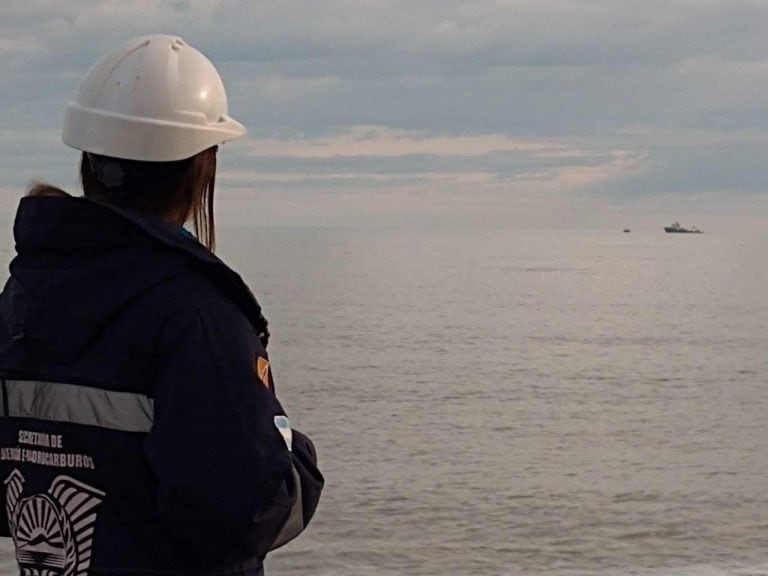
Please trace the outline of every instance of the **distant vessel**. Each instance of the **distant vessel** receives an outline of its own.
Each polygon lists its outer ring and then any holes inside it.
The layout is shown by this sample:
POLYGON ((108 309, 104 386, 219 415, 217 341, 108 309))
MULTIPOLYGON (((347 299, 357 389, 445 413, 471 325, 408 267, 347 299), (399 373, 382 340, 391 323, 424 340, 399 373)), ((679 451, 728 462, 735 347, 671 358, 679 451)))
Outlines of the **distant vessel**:
POLYGON ((670 233, 702 233, 699 229, 695 227, 687 228, 682 227, 679 223, 680 222, 676 222, 670 226, 664 228, 665 232, 670 233))
POLYGON ((623 232, 624 233, 630 233, 631 231, 631 230, 627 228, 628 229, 624 229, 623 232))

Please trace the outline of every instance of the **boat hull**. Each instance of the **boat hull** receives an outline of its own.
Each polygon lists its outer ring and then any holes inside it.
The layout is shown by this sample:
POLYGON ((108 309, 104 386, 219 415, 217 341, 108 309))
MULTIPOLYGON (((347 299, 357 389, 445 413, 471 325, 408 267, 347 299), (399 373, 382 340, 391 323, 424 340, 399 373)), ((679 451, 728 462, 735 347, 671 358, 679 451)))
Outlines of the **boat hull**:
POLYGON ((701 231, 697 230, 680 229, 674 228, 665 227, 664 230, 668 233, 701 233, 701 231))

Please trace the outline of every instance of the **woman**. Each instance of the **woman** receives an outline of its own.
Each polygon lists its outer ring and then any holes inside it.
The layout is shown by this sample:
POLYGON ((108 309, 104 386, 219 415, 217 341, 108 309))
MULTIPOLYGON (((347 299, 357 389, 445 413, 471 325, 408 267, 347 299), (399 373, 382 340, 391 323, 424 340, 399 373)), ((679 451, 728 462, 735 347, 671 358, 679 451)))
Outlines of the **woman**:
POLYGON ((63 142, 83 152, 80 169, 85 198, 73 197, 53 186, 37 184, 20 203, 14 229, 17 253, 0 300, 0 375, 3 395, 0 425, 1 533, 13 537, 21 574, 230 574, 259 575, 267 552, 295 537, 312 518, 323 484, 310 440, 291 428, 276 397, 265 347, 269 334, 259 306, 241 278, 212 254, 214 239, 213 199, 217 145, 245 134, 243 126, 228 116, 225 90, 212 63, 177 37, 158 35, 134 39, 99 61, 87 74, 75 101, 66 108, 63 142), (203 245, 181 226, 191 220, 203 245))

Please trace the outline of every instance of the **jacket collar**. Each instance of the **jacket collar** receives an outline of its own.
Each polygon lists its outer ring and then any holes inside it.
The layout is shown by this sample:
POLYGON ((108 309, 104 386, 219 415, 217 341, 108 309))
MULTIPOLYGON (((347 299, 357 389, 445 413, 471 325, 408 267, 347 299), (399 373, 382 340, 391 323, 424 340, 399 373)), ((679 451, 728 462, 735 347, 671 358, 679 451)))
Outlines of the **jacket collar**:
POLYGON ((179 226, 129 210, 121 209, 80 197, 45 197, 25 197, 20 202, 14 226, 14 233, 19 254, 26 250, 58 244, 74 247, 118 246, 130 243, 145 242, 166 247, 185 255, 199 264, 201 268, 214 277, 247 317, 265 347, 269 339, 268 323, 254 295, 239 275, 198 241, 193 235, 187 233, 179 226), (73 222, 87 222, 91 234, 86 236, 73 227, 73 222), (124 234, 115 234, 115 228, 126 230, 124 234), (47 226, 39 225, 43 220, 47 226))

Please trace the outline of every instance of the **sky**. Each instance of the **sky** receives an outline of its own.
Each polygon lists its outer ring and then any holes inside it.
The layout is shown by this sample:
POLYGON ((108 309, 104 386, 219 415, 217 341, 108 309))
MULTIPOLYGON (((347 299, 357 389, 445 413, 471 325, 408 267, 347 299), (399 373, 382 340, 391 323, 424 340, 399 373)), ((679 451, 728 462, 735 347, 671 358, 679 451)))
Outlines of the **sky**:
POLYGON ((655 228, 675 221, 710 229, 760 228, 768 212, 768 33, 768 3, 763 0, 339 0, 1 0, 0 5, 0 174, 0 209, 9 216, 28 182, 39 178, 77 191, 77 153, 60 143, 64 106, 73 99, 84 74, 97 59, 131 37, 154 33, 176 34, 208 56, 217 67, 228 90, 230 114, 248 127, 247 137, 221 147, 217 202, 219 222, 235 224, 400 225, 436 224, 541 227, 655 228))

